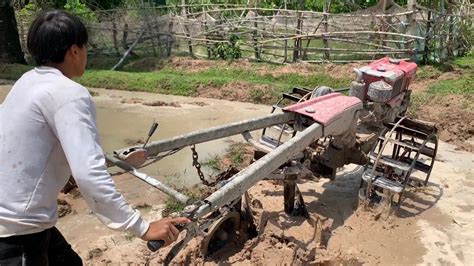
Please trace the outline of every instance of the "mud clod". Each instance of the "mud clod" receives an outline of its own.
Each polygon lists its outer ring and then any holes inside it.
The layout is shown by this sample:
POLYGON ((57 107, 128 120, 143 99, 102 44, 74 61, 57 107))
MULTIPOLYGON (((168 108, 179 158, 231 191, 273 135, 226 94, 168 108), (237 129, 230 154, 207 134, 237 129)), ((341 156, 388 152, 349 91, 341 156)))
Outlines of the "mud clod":
POLYGON ((61 218, 71 213, 72 213, 72 207, 66 200, 62 199, 57 199, 58 209, 58 217, 61 218))
POLYGON ((166 106, 180 108, 181 106, 180 104, 176 102, 171 102, 157 101, 153 101, 151 102, 144 102, 143 105, 148 106, 157 107, 162 106, 166 106))

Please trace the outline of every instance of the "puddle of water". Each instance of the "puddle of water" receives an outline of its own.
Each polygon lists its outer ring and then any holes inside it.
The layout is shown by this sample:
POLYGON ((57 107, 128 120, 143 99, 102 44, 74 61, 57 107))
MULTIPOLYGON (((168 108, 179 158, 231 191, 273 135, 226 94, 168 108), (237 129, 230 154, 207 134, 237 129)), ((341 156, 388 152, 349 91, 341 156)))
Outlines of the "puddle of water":
MULTIPOLYGON (((101 139, 101 145, 104 151, 110 152, 116 149, 123 148, 129 146, 127 139, 137 140, 138 139, 145 140, 151 123, 155 120, 160 124, 151 141, 167 138, 192 131, 200 126, 193 122, 191 117, 179 115, 180 111, 177 109, 177 114, 172 116, 157 112, 155 116, 153 113, 144 113, 139 114, 121 109, 115 109, 98 103, 97 113, 98 127, 101 139)), ((189 148, 185 148, 179 152, 163 159, 155 163, 140 170, 153 176, 159 176, 160 179, 178 186, 190 186, 200 182, 197 176, 195 168, 192 165, 192 155, 189 148)), ((197 145, 199 160, 202 164, 211 156, 223 154, 229 145, 229 139, 222 139, 197 145)), ((239 138, 234 137, 230 139, 239 141, 239 138)), ((205 121, 203 124, 208 125, 205 121)))
MULTIPOLYGON (((153 121, 159 122, 159 126, 151 141, 172 137, 197 130, 269 114, 270 107, 252 104, 211 99, 184 97, 146 93, 108 90, 94 90, 99 92, 100 96, 94 98, 97 109, 97 123, 102 147, 105 152, 110 152, 114 150, 131 146, 126 140, 146 140, 148 131, 153 121), (147 101, 156 99, 181 103, 183 107, 179 108, 173 107, 150 107, 139 104, 122 104, 120 99, 138 97, 147 101), (203 101, 208 105, 202 106, 186 104, 195 101, 203 101)), ((192 165, 192 154, 188 147, 181 151, 141 170, 146 173, 168 183, 172 183, 178 186, 190 186, 200 182, 195 169, 192 165)), ((217 155, 222 155, 230 144, 228 140, 243 141, 242 136, 233 136, 233 137, 200 144, 196 146, 199 154, 199 160, 201 164, 211 157, 217 155)), ((0 103, 12 87, 8 85, 0 86, 0 103)), ((119 169, 111 168, 112 173, 119 169)))

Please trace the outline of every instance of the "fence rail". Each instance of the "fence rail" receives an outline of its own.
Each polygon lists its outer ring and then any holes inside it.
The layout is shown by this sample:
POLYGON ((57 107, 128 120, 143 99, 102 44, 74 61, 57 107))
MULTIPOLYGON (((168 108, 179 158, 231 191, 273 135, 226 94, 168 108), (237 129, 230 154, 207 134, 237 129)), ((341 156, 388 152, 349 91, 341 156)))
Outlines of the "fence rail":
MULTIPOLYGON (((334 14, 326 12, 263 8, 253 6, 204 4, 202 5, 189 5, 150 7, 104 10, 88 13, 77 14, 88 18, 86 23, 90 33, 90 52, 96 55, 107 55, 114 54, 123 58, 130 54, 138 54, 158 56, 168 56, 174 53, 187 53, 193 57, 214 57, 223 56, 222 51, 231 50, 238 51, 241 57, 277 63, 302 62, 316 63, 327 62, 347 62, 372 60, 388 55, 397 58, 411 58, 415 60, 426 60, 443 61, 449 56, 464 53, 470 49, 470 41, 463 33, 468 26, 472 31, 472 21, 470 15, 471 5, 459 6, 445 10, 434 10, 416 5, 406 8, 398 7, 396 11, 387 10, 383 11, 365 10, 344 14, 334 14)), ((19 16, 19 29, 24 43, 29 18, 19 16)))

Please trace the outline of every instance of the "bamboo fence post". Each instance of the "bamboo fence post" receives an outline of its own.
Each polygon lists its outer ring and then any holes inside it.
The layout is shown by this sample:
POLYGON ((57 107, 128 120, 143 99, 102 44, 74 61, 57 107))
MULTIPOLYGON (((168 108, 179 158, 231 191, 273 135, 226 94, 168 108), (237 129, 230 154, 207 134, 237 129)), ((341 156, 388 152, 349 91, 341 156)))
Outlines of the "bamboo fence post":
POLYGON ((453 48, 454 43, 453 39, 450 37, 454 36, 453 27, 453 4, 454 6, 453 0, 448 0, 447 3, 447 13, 448 21, 449 25, 447 29, 447 51, 448 57, 453 57, 454 55, 454 46, 453 48))
MULTIPOLYGON (((328 33, 329 29, 328 21, 329 3, 330 0, 324 0, 323 11, 324 12, 323 19, 324 29, 324 33, 328 33)), ((323 45, 326 50, 324 52, 324 59, 326 60, 330 60, 329 43, 327 39, 325 34, 322 36, 323 40, 323 45)))
POLYGON ((445 58, 445 54, 444 35, 443 28, 442 24, 445 24, 445 18, 446 16, 444 4, 444 0, 442 1, 440 1, 440 9, 441 15, 438 16, 439 19, 441 23, 438 23, 441 25, 438 25, 439 27, 438 39, 440 51, 439 54, 440 61, 443 62, 446 57, 445 58))
POLYGON ((429 59, 429 46, 431 39, 431 33, 430 33, 432 29, 431 21, 432 17, 432 13, 431 11, 427 11, 427 15, 426 32, 424 42, 423 61, 424 64, 428 63, 429 59))
MULTIPOLYGON (((405 33, 411 35, 415 35, 417 34, 416 29, 416 14, 415 10, 416 6, 416 0, 408 0, 407 3, 408 10, 409 10, 414 12, 407 15, 407 20, 408 26, 406 29, 405 33)), ((407 49, 414 49, 413 44, 415 42, 406 42, 404 48, 407 49)), ((414 56, 416 60, 417 52, 416 50, 415 50, 414 56)))
POLYGON ((145 13, 146 18, 146 22, 145 22, 147 26, 149 32, 148 34, 150 37, 150 41, 151 39, 153 53, 154 57, 157 57, 157 53, 156 51, 154 38, 153 33, 152 27, 151 27, 149 19, 150 17, 149 11, 145 13))
MULTIPOLYGON (((302 20, 303 13, 300 11, 303 9, 304 5, 304 0, 299 0, 298 6, 297 17, 297 25, 296 34, 297 36, 301 36, 303 23, 303 18, 302 20)), ((293 61, 294 62, 296 62, 299 58, 300 51, 301 45, 301 37, 297 37, 299 38, 295 38, 294 42, 293 61)))
MULTIPOLYGON (((288 40, 284 40, 284 59, 283 63, 286 63, 288 60, 288 40)), ((286 15, 285 17, 285 35, 289 34, 288 33, 288 19, 286 15)), ((285 1, 285 8, 286 10, 287 6, 286 0, 285 1)))
POLYGON ((128 48, 129 48, 127 44, 128 34, 128 25, 129 24, 125 23, 122 37, 122 46, 124 50, 128 50, 128 48))
POLYGON ((116 52, 117 55, 121 55, 120 54, 118 46, 117 33, 117 28, 116 23, 114 20, 112 23, 112 36, 114 48, 116 52))
MULTIPOLYGON (((388 23, 385 17, 380 17, 382 30, 384 32, 386 32, 388 28, 386 24, 388 23)), ((382 0, 382 8, 383 14, 386 14, 388 7, 389 6, 387 2, 389 0, 382 0)), ((387 46, 387 42, 386 41, 388 37, 387 35, 383 35, 382 38, 382 45, 387 46)))
POLYGON ((192 39, 190 35, 190 31, 188 25, 187 13, 186 6, 186 0, 181 0, 182 6, 182 12, 184 27, 186 37, 188 41, 188 45, 189 53, 192 58, 194 58, 193 47, 192 43, 192 39))
POLYGON ((205 13, 204 14, 204 28, 205 32, 204 36, 206 41, 205 41, 207 53, 207 58, 210 59, 211 59, 211 51, 210 44, 208 38, 207 32, 208 32, 207 20, 207 16, 208 16, 207 12, 205 13))
POLYGON ((172 48, 174 42, 173 41, 173 26, 174 24, 172 15, 170 10, 169 15, 169 19, 168 28, 169 36, 167 36, 166 47, 165 45, 166 53, 167 57, 171 56, 172 48))
POLYGON ((255 58, 256 60, 260 60, 261 59, 260 50, 258 46, 258 26, 257 22, 258 18, 258 9, 259 1, 257 0, 255 1, 254 18, 254 25, 253 25, 255 29, 252 34, 253 36, 253 43, 255 58))

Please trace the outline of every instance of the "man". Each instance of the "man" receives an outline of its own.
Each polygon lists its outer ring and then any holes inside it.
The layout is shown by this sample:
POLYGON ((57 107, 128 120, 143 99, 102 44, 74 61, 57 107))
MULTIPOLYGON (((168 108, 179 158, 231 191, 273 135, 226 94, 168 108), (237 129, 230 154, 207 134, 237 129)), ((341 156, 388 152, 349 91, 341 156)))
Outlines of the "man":
POLYGON ((73 175, 83 196, 90 208, 105 225, 114 230, 129 231, 146 241, 151 240, 164 240, 166 246, 175 241, 179 233, 174 224, 190 222, 186 218, 164 219, 150 223, 141 218, 138 211, 134 211, 116 190, 112 179, 107 170, 102 150, 99 144, 95 120, 95 107, 88 90, 70 79, 81 76, 84 72, 87 56, 86 46, 88 39, 86 28, 77 17, 61 11, 49 11, 41 14, 34 20, 28 33, 27 48, 37 64, 36 68, 24 74, 15 84, 0 107, 0 265, 81 265, 82 261, 60 233, 54 226, 57 220, 57 209, 56 200, 59 192, 68 180, 69 176, 73 175))

